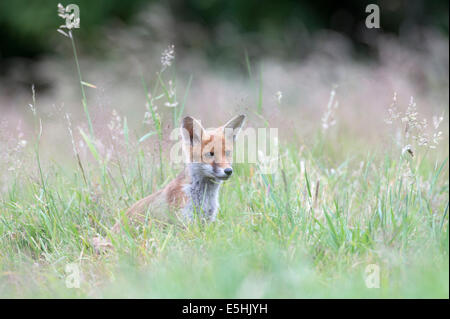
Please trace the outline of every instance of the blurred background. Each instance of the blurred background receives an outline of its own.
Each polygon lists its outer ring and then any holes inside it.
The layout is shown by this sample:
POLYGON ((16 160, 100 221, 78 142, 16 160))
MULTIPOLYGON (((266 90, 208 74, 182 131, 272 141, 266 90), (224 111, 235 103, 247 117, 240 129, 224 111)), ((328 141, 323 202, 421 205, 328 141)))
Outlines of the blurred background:
MULTIPOLYGON (((448 0, 420 1, 393 0, 385 1, 332 1, 190 0, 184 1, 98 0, 60 1, 65 6, 72 2, 80 7, 80 28, 74 31, 83 79, 97 88, 86 88, 88 102, 96 130, 101 131, 114 113, 127 118, 131 128, 140 134, 146 131, 144 120, 146 97, 141 81, 142 75, 151 86, 161 65, 161 53, 171 44, 175 44, 175 60, 169 72, 176 86, 179 100, 186 95, 186 113, 199 117, 213 127, 237 112, 253 114, 257 104, 261 102, 264 119, 270 119, 271 126, 282 128, 284 137, 301 136, 306 140, 309 133, 321 128, 331 90, 335 90, 339 106, 336 116, 339 129, 367 142, 377 138, 393 96, 397 92, 399 106, 405 108, 413 95, 420 110, 428 117, 444 114, 448 124, 449 75, 448 20, 448 0), (380 9, 380 28, 368 29, 365 24, 367 15, 366 5, 376 3, 380 9), (192 81, 186 93, 190 77, 192 81)), ((63 114, 70 113, 76 125, 85 125, 79 84, 70 39, 57 32, 57 28, 65 22, 57 15, 57 1, 0 1, 0 111, 3 131, 8 131, 20 125, 20 131, 26 132, 30 122, 31 84, 35 85, 38 110, 45 124, 44 134, 59 148, 67 136, 57 133, 66 126, 63 114)), ((159 110, 163 124, 172 114, 162 103, 159 110)), ((254 115, 255 124, 261 118, 254 115)))
POLYGON ((64 296, 104 296, 213 297, 260 296, 341 297, 448 297, 448 254, 449 0, 397 0, 297 1, 281 0, 94 0, 0 0, 0 295, 41 297, 64 296), (164 227, 160 233, 151 226, 133 239, 134 231, 114 240, 115 253, 97 254, 88 242, 93 234, 107 235, 106 231, 134 201, 158 189, 179 171, 167 158, 171 148, 169 134, 183 115, 195 116, 206 128, 221 125, 238 113, 248 114, 248 126, 278 128, 280 171, 269 178, 257 176, 258 165, 236 165, 236 177, 221 189, 222 210, 217 227, 196 227, 186 232, 164 227), (65 22, 58 14, 58 4, 80 6, 80 29, 73 29, 73 39, 57 31, 65 22), (381 289, 366 289, 363 279, 363 267, 381 265, 381 289), (66 289, 68 261, 82 266, 82 289, 66 289), (366 28, 366 6, 373 3, 379 6, 380 28, 366 28), (94 135, 85 114, 81 87, 85 92, 94 135), (80 86, 72 39, 75 44, 84 86, 80 86), (130 265, 120 264, 129 256, 130 265))

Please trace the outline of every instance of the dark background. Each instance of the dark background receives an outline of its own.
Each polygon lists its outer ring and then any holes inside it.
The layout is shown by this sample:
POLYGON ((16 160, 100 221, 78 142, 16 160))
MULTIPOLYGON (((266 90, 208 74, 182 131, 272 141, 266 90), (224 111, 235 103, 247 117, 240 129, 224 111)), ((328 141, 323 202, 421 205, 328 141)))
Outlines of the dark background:
MULTIPOLYGON (((298 1, 280 0, 276 1, 242 0, 174 0, 165 2, 176 20, 182 24, 187 22, 196 25, 208 34, 208 42, 201 43, 213 53, 224 46, 213 36, 217 27, 224 22, 231 24, 240 32, 250 34, 258 34, 258 41, 272 41, 287 46, 296 46, 295 37, 285 38, 297 29, 313 32, 323 29, 333 30, 345 34, 356 44, 364 48, 364 42, 360 35, 360 28, 366 19, 365 7, 370 3, 379 4, 381 11, 381 26, 384 32, 400 33, 403 29, 416 26, 427 26, 434 27, 448 35, 448 18, 449 2, 445 0, 419 1, 415 0, 364 1, 358 0, 336 1, 323 0, 307 1, 298 1)), ((0 59, 16 56, 37 58, 42 54, 52 52, 52 38, 56 28, 62 21, 56 14, 57 1, 18 0, 14 1, 1 0, 0 5, 0 59)), ((134 16, 148 4, 157 1, 129 0, 125 1, 121 0, 76 0, 60 2, 64 5, 74 3, 79 5, 81 14, 82 28, 77 32, 85 44, 94 45, 102 33, 102 28, 112 23, 130 24, 134 16)), ((179 46, 190 42, 181 31, 177 36, 179 46)), ((271 47, 277 51, 281 49, 271 47)))
MULTIPOLYGON (((369 44, 378 32, 391 33, 397 36, 418 28, 431 28, 448 36, 448 0, 418 1, 395 0, 377 1, 362 1, 358 0, 338 1, 319 0, 311 1, 297 1, 281 0, 275 1, 243 0, 174 0, 163 2, 179 27, 170 35, 178 50, 193 49, 201 51, 209 61, 234 64, 238 58, 242 61, 242 51, 246 49, 251 59, 263 55, 271 55, 288 59, 302 58, 310 52, 308 41, 312 35, 326 30, 345 36, 353 44, 355 59, 377 59, 377 50, 369 44), (381 30, 364 28, 364 24, 366 16, 365 7, 371 3, 379 4, 381 13, 381 30), (228 28, 238 34, 245 35, 245 40, 232 36, 217 36, 219 28, 223 32, 224 28, 228 28)), ((21 0, 15 1, 0 0, 0 77, 7 78, 16 58, 21 58, 31 65, 45 55, 58 54, 55 48, 56 28, 64 22, 56 15, 58 1, 21 0)), ((106 29, 110 26, 126 28, 135 22, 135 17, 150 4, 157 1, 126 0, 74 0, 60 2, 65 6, 70 3, 78 4, 80 8, 81 28, 76 31, 83 53, 100 56, 106 54, 101 39, 106 29)), ((409 45, 420 51, 421 40, 419 35, 414 41, 408 40, 409 45)), ((39 74, 24 74, 24 78, 39 83, 39 74)), ((146 30, 151 33, 159 30, 146 30)))

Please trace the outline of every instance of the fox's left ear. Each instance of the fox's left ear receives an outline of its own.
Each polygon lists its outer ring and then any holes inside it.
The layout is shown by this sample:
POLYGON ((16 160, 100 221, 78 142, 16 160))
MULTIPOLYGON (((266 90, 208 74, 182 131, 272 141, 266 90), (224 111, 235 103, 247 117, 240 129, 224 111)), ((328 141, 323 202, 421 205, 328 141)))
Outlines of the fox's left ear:
POLYGON ((246 115, 238 115, 227 122, 224 126, 225 134, 229 134, 228 133, 232 134, 233 138, 233 140, 235 140, 241 129, 245 121, 246 117, 246 115))

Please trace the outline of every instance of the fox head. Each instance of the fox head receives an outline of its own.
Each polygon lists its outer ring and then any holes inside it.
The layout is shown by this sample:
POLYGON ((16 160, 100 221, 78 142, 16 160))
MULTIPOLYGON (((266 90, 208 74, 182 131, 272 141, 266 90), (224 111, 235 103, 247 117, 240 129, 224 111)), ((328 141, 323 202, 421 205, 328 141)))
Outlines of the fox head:
POLYGON ((194 173, 198 175, 216 180, 227 180, 233 173, 232 163, 233 157, 233 144, 243 125, 246 117, 245 115, 237 115, 221 127, 210 129, 204 129, 199 121, 189 116, 185 117, 182 122, 181 131, 186 159, 194 173))

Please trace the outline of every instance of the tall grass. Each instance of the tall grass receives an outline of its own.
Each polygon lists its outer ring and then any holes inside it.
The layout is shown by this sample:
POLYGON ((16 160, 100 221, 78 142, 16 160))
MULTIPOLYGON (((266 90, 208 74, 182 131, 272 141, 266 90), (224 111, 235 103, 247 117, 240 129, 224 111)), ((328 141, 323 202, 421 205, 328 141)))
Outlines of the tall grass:
POLYGON ((40 173, 41 179, 22 179, 13 181, 7 192, 1 194, 0 208, 1 260, 0 294, 4 297, 311 297, 448 297, 448 158, 437 153, 422 156, 418 151, 413 159, 407 154, 388 152, 359 157, 352 153, 352 142, 342 135, 333 143, 318 139, 300 154, 296 145, 282 145, 282 168, 274 175, 256 175, 257 168, 250 164, 236 164, 233 179, 223 185, 220 195, 221 208, 217 222, 210 224, 192 224, 186 230, 172 226, 164 228, 151 224, 119 234, 113 234, 108 230, 134 201, 162 186, 166 182, 158 177, 160 168, 169 177, 177 173, 168 166, 148 165, 148 157, 137 141, 115 161, 101 161, 106 169, 98 170, 98 162, 86 162, 83 167, 88 180, 86 185, 82 170, 68 171, 55 163, 40 173), (78 290, 65 288, 65 265, 69 263, 79 264, 82 275, 81 286, 78 290), (365 285, 365 268, 372 263, 381 268, 381 289, 368 289, 365 285), (114 248, 102 252, 95 249, 89 239, 98 234, 110 238, 114 248), (337 148, 348 153, 346 160, 335 165, 335 170, 329 170, 327 155, 335 152, 337 148))
MULTIPOLYGON (((163 153, 162 118, 169 118, 176 128, 183 113, 192 76, 181 103, 177 101, 175 76, 169 74, 170 46, 162 69, 157 73, 151 91, 142 75, 143 93, 146 97, 147 120, 151 128, 141 136, 133 137, 125 119, 113 128, 119 131, 112 157, 105 156, 98 148, 97 138, 79 131, 94 159, 81 161, 69 126, 77 167, 67 168, 56 162, 41 165, 39 145, 42 129, 34 92, 32 108, 37 127, 34 154, 37 160, 38 176, 23 174, 15 176, 0 195, 0 297, 207 297, 240 298, 340 297, 449 298, 449 265, 448 261, 449 235, 448 210, 449 203, 448 154, 438 146, 434 150, 420 143, 408 136, 409 149, 395 147, 374 151, 371 145, 357 146, 353 138, 330 125, 331 115, 321 122, 328 123, 326 131, 319 122, 316 137, 299 150, 298 143, 280 143, 280 167, 274 175, 258 174, 258 164, 236 164, 234 177, 223 185, 219 198, 221 207, 217 222, 209 224, 194 223, 185 228, 174 226, 161 227, 151 222, 136 228, 129 226, 120 234, 112 234, 110 228, 119 218, 126 222, 125 211, 134 202, 160 188, 177 173, 163 153), (81 286, 77 289, 66 288, 66 267, 70 262, 79 265, 81 272, 81 286), (364 282, 368 265, 377 265, 380 270, 380 288, 369 289, 364 282), (99 249, 91 240, 97 235, 110 239, 113 248, 99 249), (151 138, 158 146, 158 154, 148 154, 143 144, 151 138)), ((265 118, 260 84, 256 93, 255 114, 269 127, 271 122, 265 118)), ((247 56, 247 67, 252 77, 250 62, 247 56)), ((331 97, 328 112, 334 110, 331 97)))
MULTIPOLYGON (((64 296, 69 297, 376 297, 448 297, 448 162, 444 159, 435 164, 428 160, 422 160, 414 177, 405 177, 402 172, 405 160, 386 154, 363 160, 363 166, 355 167, 351 161, 334 174, 324 171, 321 160, 312 155, 314 149, 305 151, 300 158, 294 145, 286 145, 284 163, 285 183, 280 173, 272 176, 252 175, 252 165, 237 165, 235 178, 223 186, 220 196, 221 208, 218 221, 212 224, 192 224, 186 230, 171 226, 164 228, 151 224, 117 235, 109 233, 109 229, 131 203, 154 190, 151 184, 156 171, 147 166, 141 152, 127 154, 136 158, 134 165, 123 166, 124 184, 115 186, 114 181, 120 174, 116 168, 94 191, 86 188, 80 171, 67 172, 57 166, 51 167, 56 174, 46 174, 46 191, 51 203, 44 201, 44 186, 36 181, 16 181, 1 199, 0 232, 2 236, 0 294, 5 297, 23 296, 30 297, 64 296), (69 263, 79 264, 83 278, 79 289, 65 288, 65 265, 69 263), (368 289, 364 283, 364 271, 368 264, 380 265, 381 272, 381 289, 368 289), (114 250, 96 251, 89 240, 98 233, 112 239, 114 250), (321 187, 316 191, 310 180, 320 180, 321 187), (126 191, 132 198, 124 200, 126 191), (303 175, 300 161, 305 162, 303 175)), ((104 179, 93 163, 86 166, 91 182, 104 179)), ((324 152, 335 146, 325 143, 324 152)), ((174 175, 166 166, 165 175, 174 175)))

